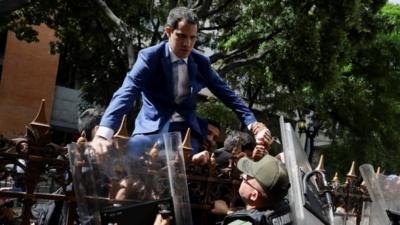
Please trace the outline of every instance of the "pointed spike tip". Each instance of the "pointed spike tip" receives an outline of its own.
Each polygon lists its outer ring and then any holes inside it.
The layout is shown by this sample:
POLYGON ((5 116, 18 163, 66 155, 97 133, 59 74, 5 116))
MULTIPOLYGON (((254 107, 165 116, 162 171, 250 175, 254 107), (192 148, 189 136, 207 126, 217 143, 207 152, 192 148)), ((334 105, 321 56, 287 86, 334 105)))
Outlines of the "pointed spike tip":
POLYGON ((322 153, 320 157, 319 163, 315 170, 323 171, 323 172, 325 171, 324 164, 324 156, 322 153))
POLYGON ((30 124, 33 125, 37 125, 42 126, 49 127, 49 124, 48 124, 46 115, 45 110, 45 99, 42 99, 41 102, 39 109, 34 119, 30 124))
POLYGON ((114 136, 116 138, 125 139, 129 139, 129 136, 127 128, 127 116, 128 115, 124 114, 122 119, 121 124, 118 130, 114 136))
POLYGON ((335 172, 335 174, 332 180, 332 182, 338 182, 339 180, 338 176, 338 172, 335 172))
POLYGON ((352 161, 351 167, 349 171, 346 176, 349 178, 356 178, 355 167, 355 161, 352 161))
POLYGON ((186 150, 184 149, 188 150, 192 150, 191 139, 191 130, 192 129, 188 128, 184 139, 182 145, 183 149, 186 150))

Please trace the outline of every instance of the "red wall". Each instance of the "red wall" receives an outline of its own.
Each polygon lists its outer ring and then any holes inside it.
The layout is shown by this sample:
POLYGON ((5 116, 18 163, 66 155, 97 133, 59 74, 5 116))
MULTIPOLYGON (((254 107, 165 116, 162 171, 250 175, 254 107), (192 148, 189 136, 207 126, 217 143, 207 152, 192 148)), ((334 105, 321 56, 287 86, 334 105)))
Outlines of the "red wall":
POLYGON ((49 123, 52 106, 56 79, 59 56, 50 54, 49 49, 49 42, 56 40, 54 32, 44 25, 34 27, 39 33, 38 38, 40 42, 29 43, 17 40, 14 33, 8 31, 5 53, 2 75, 0 83, 0 133, 9 138, 24 134, 25 132, 25 125, 29 124, 34 118, 39 108, 42 99, 46 99, 46 115, 49 123))

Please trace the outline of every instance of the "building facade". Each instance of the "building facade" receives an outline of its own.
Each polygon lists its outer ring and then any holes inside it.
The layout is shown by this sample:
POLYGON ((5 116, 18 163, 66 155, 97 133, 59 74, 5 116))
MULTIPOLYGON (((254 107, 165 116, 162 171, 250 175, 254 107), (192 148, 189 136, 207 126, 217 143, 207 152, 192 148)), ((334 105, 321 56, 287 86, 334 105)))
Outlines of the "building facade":
POLYGON ((7 32, 2 34, 0 40, 0 134, 9 137, 22 136, 25 131, 25 125, 30 123, 33 119, 40 105, 42 99, 46 99, 46 116, 51 126, 56 128, 56 130, 70 133, 77 131, 78 106, 79 102, 79 91, 67 88, 56 86, 57 75, 59 62, 59 55, 50 54, 49 43, 56 40, 53 30, 44 25, 34 27, 38 34, 39 42, 27 43, 28 42, 18 40, 13 32, 7 32))

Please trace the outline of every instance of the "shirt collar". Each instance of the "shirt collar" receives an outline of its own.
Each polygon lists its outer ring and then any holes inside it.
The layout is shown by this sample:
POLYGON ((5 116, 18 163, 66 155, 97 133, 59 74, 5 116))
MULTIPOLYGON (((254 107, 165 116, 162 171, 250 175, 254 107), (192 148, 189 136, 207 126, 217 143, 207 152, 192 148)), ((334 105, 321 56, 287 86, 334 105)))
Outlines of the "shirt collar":
MULTIPOLYGON (((177 56, 175 54, 170 47, 169 45, 168 47, 170 55, 170 59, 171 63, 173 63, 179 60, 180 60, 180 58, 177 56)), ((188 57, 184 58, 181 60, 185 60, 184 61, 187 65, 188 61, 188 57)))

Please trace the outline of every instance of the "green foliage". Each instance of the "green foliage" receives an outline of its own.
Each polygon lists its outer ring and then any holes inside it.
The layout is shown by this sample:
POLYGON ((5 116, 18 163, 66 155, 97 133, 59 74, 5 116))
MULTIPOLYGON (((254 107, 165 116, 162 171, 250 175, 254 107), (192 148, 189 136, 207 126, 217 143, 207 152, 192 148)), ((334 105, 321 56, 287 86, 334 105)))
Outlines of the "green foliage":
MULTIPOLYGON (((399 126, 400 122, 398 107, 400 99, 400 92, 398 87, 400 83, 399 59, 400 47, 398 36, 399 22, 399 6, 387 5, 376 16, 381 24, 380 28, 376 33, 376 37, 358 49, 352 58, 351 69, 347 68, 344 74, 346 78, 337 83, 333 93, 326 95, 326 106, 331 108, 330 116, 333 120, 338 122, 341 127, 335 135, 336 138, 329 154, 332 159, 339 162, 345 162, 348 166, 351 160, 356 160, 359 164, 368 162, 376 166, 381 166, 388 172, 395 172, 399 170, 400 149, 398 145, 400 138, 399 126)), ((337 169, 342 165, 338 164, 337 169)))
MULTIPOLYGON (((246 6, 243 11, 241 23, 221 39, 221 50, 228 52, 249 46, 241 57, 247 59, 261 52, 266 53, 254 63, 249 63, 229 71, 227 79, 231 81, 239 78, 241 82, 232 83, 233 85, 249 83, 254 80, 250 89, 256 89, 255 84, 262 84, 262 90, 257 94, 257 98, 246 98, 267 107, 267 114, 278 112, 293 115, 293 111, 314 110, 321 126, 320 130, 333 139, 333 145, 326 151, 327 161, 333 165, 332 169, 347 168, 354 159, 359 164, 368 162, 385 167, 389 170, 400 170, 398 163, 400 148, 395 143, 400 141, 399 128, 400 124, 398 107, 400 98, 399 91, 399 69, 398 6, 388 5, 380 12, 386 1, 302 1, 264 1, 248 0, 241 3, 246 6), (262 98, 266 96, 273 96, 270 98, 262 98)), ((238 57, 225 59, 222 65, 234 62, 238 57)), ((239 89, 246 90, 243 85, 239 89)))
POLYGON ((234 130, 239 130, 241 127, 241 123, 233 112, 218 100, 213 98, 209 98, 208 101, 204 102, 200 102, 198 105, 197 112, 199 117, 204 118, 210 119, 219 123, 222 127, 234 130))
MULTIPOLYGON (((214 51, 211 59, 216 69, 232 88, 240 94, 250 107, 259 109, 263 115, 284 114, 294 119, 295 112, 314 110, 322 131, 332 139, 332 146, 326 150, 326 161, 334 169, 347 168, 354 159, 358 164, 369 162, 392 171, 399 171, 400 147, 400 76, 399 72, 400 42, 400 8, 396 5, 387 5, 385 0, 328 1, 248 0, 237 1, 211 0, 209 5, 193 5, 200 18, 200 32, 197 48, 209 47, 214 51)), ((83 96, 87 101, 106 105, 125 75, 128 65, 126 54, 126 34, 118 30, 106 15, 99 8, 95 0, 87 1, 35 0, 0 21, 0 28, 15 31, 18 38, 28 41, 37 41, 32 25, 44 23, 55 30, 59 41, 51 45, 53 52, 60 52, 62 57, 61 70, 66 76, 74 76, 82 86, 83 96)), ((159 41, 168 11, 177 4, 188 4, 190 1, 150 1, 146 0, 130 1, 106 1, 114 13, 128 25, 135 54, 141 49, 159 41)), ((201 116, 213 119, 235 129, 238 124, 235 115, 218 101, 212 101, 199 104, 198 112, 201 116)))

